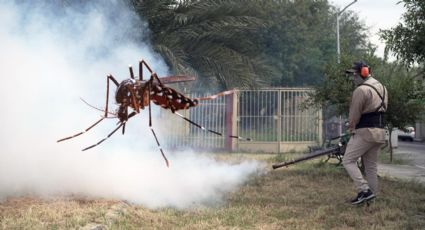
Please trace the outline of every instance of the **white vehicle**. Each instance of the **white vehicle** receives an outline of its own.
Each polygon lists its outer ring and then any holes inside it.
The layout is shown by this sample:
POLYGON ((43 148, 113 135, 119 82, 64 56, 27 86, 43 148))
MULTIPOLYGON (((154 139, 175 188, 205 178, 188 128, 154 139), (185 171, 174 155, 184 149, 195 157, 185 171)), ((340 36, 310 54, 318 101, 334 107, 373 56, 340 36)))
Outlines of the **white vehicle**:
POLYGON ((415 137, 415 131, 414 127, 406 127, 406 131, 400 130, 398 130, 398 138, 403 141, 406 140, 413 141, 415 137))

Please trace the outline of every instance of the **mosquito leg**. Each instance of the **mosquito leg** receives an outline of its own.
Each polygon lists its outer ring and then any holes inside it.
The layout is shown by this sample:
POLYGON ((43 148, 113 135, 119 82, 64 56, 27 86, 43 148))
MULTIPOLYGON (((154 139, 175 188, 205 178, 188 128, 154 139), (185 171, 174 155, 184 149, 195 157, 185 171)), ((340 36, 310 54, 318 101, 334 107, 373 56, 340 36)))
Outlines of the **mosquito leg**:
POLYGON ((143 72, 142 68, 143 64, 148 70, 151 74, 151 78, 152 80, 155 79, 158 81, 161 86, 163 86, 163 85, 160 80, 156 73, 152 71, 152 70, 148 64, 143 60, 142 59, 139 63, 139 68, 140 74, 139 72, 140 78, 141 81, 143 78, 143 74, 142 76, 143 72))
POLYGON ((125 124, 121 127, 123 127, 122 130, 122 131, 123 136, 125 132, 125 126, 126 128, 125 124))
POLYGON ((57 140, 57 142, 61 142, 67 140, 78 136, 88 131, 99 123, 106 118, 104 117, 103 117, 100 119, 92 125, 83 131, 80 132, 74 135, 60 139, 61 140, 57 140))
POLYGON ((133 106, 137 113, 141 112, 140 111, 140 105, 137 100, 136 96, 136 92, 134 90, 131 86, 127 86, 127 88, 129 91, 131 95, 131 99, 133 106))
POLYGON ((108 136, 104 138, 97 143, 88 147, 87 147, 82 150, 83 151, 90 149, 100 144, 110 137, 119 129, 123 126, 125 125, 128 120, 129 119, 137 114, 136 112, 132 112, 128 117, 127 121, 121 122, 119 124, 109 135, 108 133, 108 136))
POLYGON ((111 136, 126 123, 124 121, 123 123, 119 123, 121 124, 115 128, 109 135, 108 133, 108 136, 104 138, 95 144, 90 146, 83 149, 81 150, 84 151, 85 151, 94 147, 100 144, 111 136))
POLYGON ((163 85, 158 76, 156 73, 152 73, 152 78, 156 79, 161 87, 163 87, 163 85))
POLYGON ((149 82, 147 83, 148 85, 148 98, 149 104, 148 102, 149 120, 149 128, 150 128, 153 135, 156 141, 158 147, 166 163, 166 166, 169 167, 169 162, 165 155, 159 142, 155 132, 154 131, 152 127, 152 122, 151 105, 151 94, 150 94, 152 87, 151 89, 151 84, 153 79, 151 75, 151 78, 149 82))
MULTIPOLYGON (((213 130, 208 129, 194 122, 181 114, 177 112, 174 113, 176 114, 191 124, 205 131, 210 132, 217 135, 222 136, 223 136, 223 134, 213 130)), ((229 135, 230 138, 235 138, 237 139, 251 141, 251 138, 247 138, 233 135, 229 135)))
POLYGON ((130 76, 132 80, 133 78, 134 80, 134 74, 133 69, 131 65, 129 65, 130 76))
POLYGON ((107 89, 106 100, 105 111, 105 115, 103 116, 107 117, 108 113, 109 96, 109 81, 111 80, 118 88, 119 84, 117 80, 110 74, 107 76, 107 89))
POLYGON ((109 91, 109 81, 113 81, 117 87, 118 85, 118 83, 112 75, 108 75, 107 78, 107 85, 106 98, 106 102, 104 116, 89 127, 83 131, 80 132, 74 135, 60 139, 56 142, 61 142, 66 140, 71 139, 80 135, 88 131, 98 124, 106 118, 108 117, 108 109, 109 91))
POLYGON ((142 59, 139 63, 139 68, 141 68, 143 64, 144 64, 146 68, 147 68, 150 73, 153 73, 152 69, 151 69, 147 63, 143 60, 142 59))
POLYGON ((128 119, 127 120, 136 115, 137 113, 136 112, 132 112, 129 116, 128 114, 128 119))
MULTIPOLYGON (((124 136, 126 124, 124 123, 122 127, 122 133, 124 136)), ((125 114, 128 121, 128 107, 126 107, 125 114)))
POLYGON ((166 166, 169 167, 169 162, 164 153, 162 147, 161 147, 155 132, 154 131, 152 127, 150 127, 150 128, 155 139, 158 147, 166 163, 166 166))
MULTIPOLYGON (((155 78, 156 76, 156 78, 160 84, 161 85, 162 85, 160 81, 156 75, 149 66, 143 59, 139 63, 139 79, 143 81, 143 65, 146 67, 151 74, 151 77, 147 83, 148 93, 148 98, 149 122, 149 126, 150 128, 162 155, 166 163, 167 167, 169 167, 169 162, 164 153, 161 147, 157 137, 156 134, 152 128, 152 121, 151 102, 151 95, 150 95, 152 88, 152 83, 155 78)), ((137 111, 138 110, 140 105, 136 104, 138 105, 134 105, 137 111)), ((133 90, 132 95, 135 95, 133 90)))
POLYGON ((222 136, 222 133, 220 133, 216 131, 208 129, 207 129, 204 127, 194 122, 181 114, 177 112, 174 113, 176 114, 191 124, 201 129, 212 133, 217 135, 222 136))
POLYGON ((152 91, 151 85, 152 81, 151 81, 147 84, 149 84, 148 87, 148 104, 149 120, 149 127, 152 127, 151 108, 151 89, 152 91))
POLYGON ((143 62, 145 61, 141 60, 139 63, 139 80, 142 81, 143 79, 143 62))

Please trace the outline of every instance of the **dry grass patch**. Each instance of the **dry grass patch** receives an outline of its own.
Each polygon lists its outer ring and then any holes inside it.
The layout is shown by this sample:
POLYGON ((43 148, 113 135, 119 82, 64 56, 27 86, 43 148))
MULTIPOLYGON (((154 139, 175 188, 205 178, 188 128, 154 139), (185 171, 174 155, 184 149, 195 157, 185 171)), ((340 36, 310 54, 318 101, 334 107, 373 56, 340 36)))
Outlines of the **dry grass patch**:
MULTIPOLYGON (((226 200, 218 205, 180 210, 172 208, 148 209, 140 205, 128 204, 122 201, 97 199, 69 198, 60 198, 47 200, 32 198, 11 198, 0 203, 0 228, 5 229, 425 229, 425 186, 416 183, 380 178, 381 192, 375 202, 369 206, 365 205, 358 207, 346 203, 354 194, 353 184, 343 168, 316 160, 303 163, 254 176, 246 183, 235 191, 226 195, 226 200)), ((263 154, 220 154, 215 156, 218 160, 237 162, 248 159, 262 160, 271 170, 271 164, 283 159, 283 156, 263 154)))

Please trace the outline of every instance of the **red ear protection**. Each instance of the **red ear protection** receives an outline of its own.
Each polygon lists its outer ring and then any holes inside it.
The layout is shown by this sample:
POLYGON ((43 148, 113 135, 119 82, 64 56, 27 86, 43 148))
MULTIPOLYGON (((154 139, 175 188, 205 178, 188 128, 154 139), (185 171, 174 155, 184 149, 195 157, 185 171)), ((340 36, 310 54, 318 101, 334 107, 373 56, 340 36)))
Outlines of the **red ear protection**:
POLYGON ((364 66, 361 68, 360 75, 362 78, 365 78, 369 76, 369 67, 365 66, 364 66))

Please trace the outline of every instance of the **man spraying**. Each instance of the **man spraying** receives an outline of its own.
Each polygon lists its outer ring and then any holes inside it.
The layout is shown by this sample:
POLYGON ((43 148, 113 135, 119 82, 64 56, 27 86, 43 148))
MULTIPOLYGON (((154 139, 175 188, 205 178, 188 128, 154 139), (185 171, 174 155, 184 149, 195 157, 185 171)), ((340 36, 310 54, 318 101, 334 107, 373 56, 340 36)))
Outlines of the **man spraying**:
POLYGON ((386 88, 378 81, 371 76, 370 69, 365 62, 359 61, 354 63, 353 67, 345 71, 351 77, 353 82, 356 87, 353 92, 350 107, 348 128, 352 135, 347 145, 346 151, 343 160, 343 165, 354 182, 356 188, 358 193, 357 197, 350 202, 354 205, 357 205, 375 198, 378 191, 377 166, 378 152, 380 148, 385 142, 385 133, 383 121, 383 115, 387 108, 388 97, 386 88), (365 168, 366 180, 363 176, 357 165, 357 161, 361 157, 365 168))

